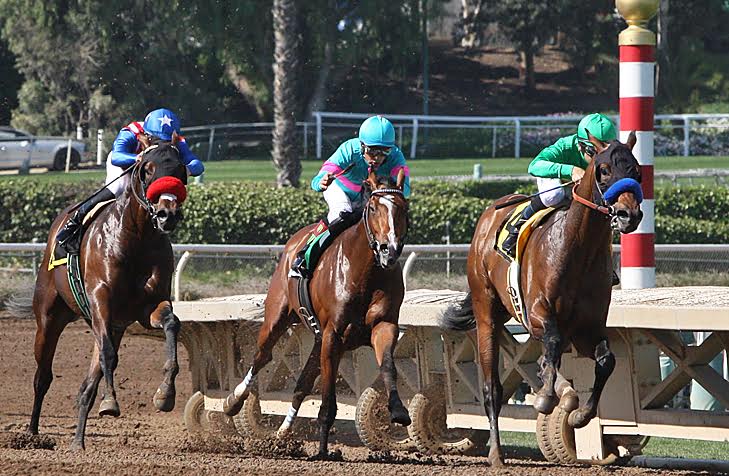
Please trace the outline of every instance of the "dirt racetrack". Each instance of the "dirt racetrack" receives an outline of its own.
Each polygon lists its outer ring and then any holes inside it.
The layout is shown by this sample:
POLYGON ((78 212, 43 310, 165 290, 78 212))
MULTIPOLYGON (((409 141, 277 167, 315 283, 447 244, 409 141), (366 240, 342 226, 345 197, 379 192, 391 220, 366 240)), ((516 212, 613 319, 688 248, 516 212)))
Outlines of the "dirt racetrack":
MULTIPOLYGON (((305 454, 274 457, 265 444, 255 445, 237 438, 201 437, 188 434, 182 421, 183 408, 192 391, 186 354, 181 346, 176 409, 168 414, 156 412, 150 400, 160 381, 164 355, 162 342, 127 336, 122 343, 119 366, 116 374, 117 392, 123 415, 117 419, 97 417, 95 407, 91 413, 87 430, 85 453, 76 453, 68 449, 76 424, 75 396, 89 364, 93 337, 85 324, 80 321, 69 325, 60 340, 54 365, 55 378, 46 398, 41 417, 41 433, 50 437, 58 444, 54 450, 12 448, 22 437, 29 418, 33 397, 32 382, 35 365, 32 350, 36 323, 31 320, 0 319, 0 474, 105 474, 137 476, 151 474, 245 474, 268 475, 289 474, 344 475, 353 476, 458 474, 561 475, 618 475, 669 474, 664 471, 622 467, 555 466, 547 463, 531 449, 505 447, 508 467, 498 470, 489 468, 484 457, 431 457, 414 454, 375 454, 358 444, 351 425, 345 422, 336 422, 330 450, 341 450, 344 461, 315 462, 307 460, 307 455, 315 454, 317 446, 314 440, 305 441, 301 448, 305 454)), ((702 474, 676 470, 670 474, 702 474)))

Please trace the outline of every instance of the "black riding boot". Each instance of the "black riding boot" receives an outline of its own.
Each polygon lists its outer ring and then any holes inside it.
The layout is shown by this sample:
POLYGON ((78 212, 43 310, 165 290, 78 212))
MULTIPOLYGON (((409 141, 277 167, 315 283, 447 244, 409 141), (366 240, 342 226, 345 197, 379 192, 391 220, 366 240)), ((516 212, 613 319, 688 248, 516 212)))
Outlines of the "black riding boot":
POLYGON ((538 211, 547 208, 540 200, 539 196, 537 196, 532 198, 531 203, 523 209, 520 216, 513 224, 507 225, 509 233, 502 246, 509 256, 515 257, 516 247, 519 231, 522 225, 538 211))
POLYGON ((62 228, 58 232, 56 236, 57 243, 69 254, 79 254, 82 235, 82 227, 84 218, 90 210, 91 210, 98 204, 115 198, 114 194, 106 188, 80 205, 62 228))
POLYGON ((318 239, 314 239, 307 244, 304 248, 297 253, 296 257, 292 263, 288 277, 301 277, 306 276, 310 277, 314 266, 318 261, 322 253, 335 238, 354 223, 354 214, 350 213, 342 213, 339 217, 333 220, 329 225, 327 229, 320 233, 320 238, 317 234, 318 239), (308 251, 309 257, 309 261, 307 265, 306 255, 308 251))

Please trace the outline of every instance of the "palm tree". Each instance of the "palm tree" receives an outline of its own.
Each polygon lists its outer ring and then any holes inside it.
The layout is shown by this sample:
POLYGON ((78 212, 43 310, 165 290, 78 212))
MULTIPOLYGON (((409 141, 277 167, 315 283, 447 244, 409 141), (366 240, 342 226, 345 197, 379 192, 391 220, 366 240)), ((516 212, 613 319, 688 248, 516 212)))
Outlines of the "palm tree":
POLYGON ((300 155, 296 135, 296 117, 298 109, 298 52, 300 40, 297 25, 297 7, 296 0, 274 0, 272 9, 275 47, 273 68, 274 76, 274 122, 272 159, 279 172, 277 176, 277 183, 279 187, 298 186, 301 169, 300 155))

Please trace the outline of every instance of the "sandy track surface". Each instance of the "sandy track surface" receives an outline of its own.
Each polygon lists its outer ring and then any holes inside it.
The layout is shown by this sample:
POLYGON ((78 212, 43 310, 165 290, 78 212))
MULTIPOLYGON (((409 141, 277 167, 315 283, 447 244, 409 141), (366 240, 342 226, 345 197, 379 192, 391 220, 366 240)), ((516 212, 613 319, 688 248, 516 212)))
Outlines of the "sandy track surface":
MULTIPOLYGON (((484 457, 431 457, 414 454, 375 454, 358 444, 350 423, 337 421, 330 450, 341 450, 344 461, 308 461, 307 456, 316 453, 317 444, 314 439, 290 446, 294 451, 278 452, 265 442, 246 442, 239 438, 215 436, 201 437, 188 434, 182 421, 182 411, 191 391, 187 357, 181 346, 181 372, 178 378, 177 407, 168 415, 156 411, 151 400, 161 378, 164 355, 162 342, 127 336, 122 343, 119 366, 116 374, 117 392, 122 411, 120 418, 99 418, 93 408, 87 429, 86 452, 70 452, 69 447, 76 423, 75 397, 89 364, 93 337, 84 322, 70 324, 61 338, 55 360, 55 379, 46 398, 41 418, 41 433, 55 440, 56 449, 12 449, 14 445, 23 440, 23 432, 29 420, 33 395, 32 382, 35 365, 33 356, 34 320, 1 319, 0 325, 0 474, 107 474, 138 476, 149 474, 247 474, 258 475, 287 474, 346 475, 350 476, 459 474, 558 475, 617 475, 668 474, 664 472, 634 468, 562 467, 548 464, 532 450, 506 447, 507 467, 499 470, 489 467, 484 457)), ((677 471, 670 474, 697 474, 677 471)))

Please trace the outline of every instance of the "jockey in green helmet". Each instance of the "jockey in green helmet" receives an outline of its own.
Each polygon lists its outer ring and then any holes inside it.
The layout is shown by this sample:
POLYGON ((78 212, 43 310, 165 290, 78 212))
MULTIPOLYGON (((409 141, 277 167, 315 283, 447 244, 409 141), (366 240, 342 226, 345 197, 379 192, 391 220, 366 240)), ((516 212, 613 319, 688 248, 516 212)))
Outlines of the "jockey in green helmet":
POLYGON ((566 188, 559 186, 566 182, 579 180, 584 174, 589 162, 596 152, 595 147, 588 141, 587 130, 596 139, 607 144, 617 138, 615 124, 606 116, 599 113, 594 113, 586 116, 580 121, 576 133, 559 139, 553 144, 542 150, 531 162, 528 169, 529 174, 537 178, 537 185, 540 192, 547 191, 532 198, 530 205, 523 209, 519 220, 509 228, 509 235, 502 246, 512 256, 514 256, 519 229, 526 221, 538 211, 549 207, 556 207, 571 199, 566 188))

